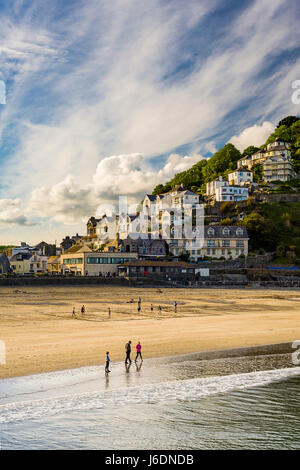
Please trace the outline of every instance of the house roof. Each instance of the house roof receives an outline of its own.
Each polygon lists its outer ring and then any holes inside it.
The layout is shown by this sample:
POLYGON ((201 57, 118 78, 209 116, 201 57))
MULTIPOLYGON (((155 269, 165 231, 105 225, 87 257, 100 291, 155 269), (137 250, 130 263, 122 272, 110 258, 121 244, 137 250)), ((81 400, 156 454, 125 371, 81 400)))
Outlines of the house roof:
POLYGON ((10 261, 18 261, 29 260, 33 255, 33 253, 26 253, 22 252, 14 255, 10 258, 10 261))
POLYGON ((247 230, 245 226, 233 226, 212 225, 208 226, 204 226, 204 237, 207 238, 248 238, 248 235, 247 230), (209 233, 209 231, 213 231, 210 229, 213 229, 214 233, 209 233))
POLYGON ((81 245, 75 244, 77 245, 74 245, 64 252, 64 254, 77 253, 92 252, 92 250, 86 245, 81 245))
POLYGON ((273 150, 268 150, 266 153, 273 151, 282 150, 290 150, 284 145, 279 145, 275 146, 271 149, 273 150))
POLYGON ((274 163, 288 163, 292 165, 291 161, 287 158, 283 156, 279 155, 274 155, 276 156, 270 156, 266 161, 265 159, 264 165, 266 165, 274 163))
POLYGON ((51 256, 49 257, 48 258, 48 264, 55 264, 60 262, 60 257, 58 256, 51 256))

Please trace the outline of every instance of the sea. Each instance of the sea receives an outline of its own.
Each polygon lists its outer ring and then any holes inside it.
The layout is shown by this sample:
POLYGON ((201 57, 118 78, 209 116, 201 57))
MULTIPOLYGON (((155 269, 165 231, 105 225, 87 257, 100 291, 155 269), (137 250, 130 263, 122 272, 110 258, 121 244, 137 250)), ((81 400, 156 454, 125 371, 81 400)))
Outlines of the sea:
POLYGON ((126 368, 124 363, 111 363, 111 373, 105 376, 103 365, 92 366, 15 378, 0 380, 0 446, 2 450, 33 449, 100 449, 104 450, 147 449, 161 450, 238 449, 300 449, 300 368, 286 361, 286 357, 267 355, 259 356, 199 360, 189 356, 143 360, 126 368))

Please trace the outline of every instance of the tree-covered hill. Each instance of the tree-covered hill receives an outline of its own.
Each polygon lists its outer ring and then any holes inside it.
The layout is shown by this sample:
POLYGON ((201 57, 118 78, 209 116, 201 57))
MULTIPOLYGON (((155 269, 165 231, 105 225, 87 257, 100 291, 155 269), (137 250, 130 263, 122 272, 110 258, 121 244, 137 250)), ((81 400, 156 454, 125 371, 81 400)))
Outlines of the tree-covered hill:
MULTIPOLYGON (((176 174, 169 182, 157 185, 154 189, 152 194, 154 195, 168 191, 178 185, 183 185, 186 189, 190 189, 200 194, 204 194, 205 190, 205 184, 221 175, 226 177, 230 171, 236 169, 238 160, 243 156, 248 154, 252 154, 258 150, 258 147, 252 146, 247 147, 242 154, 235 147, 232 143, 228 143, 214 154, 211 158, 201 160, 192 166, 189 170, 176 174)), ((300 173, 300 118, 295 116, 288 116, 279 122, 277 127, 267 140, 260 148, 263 148, 278 137, 291 142, 291 153, 296 173, 300 173)))
POLYGON ((233 144, 228 143, 210 158, 201 160, 190 168, 190 169, 175 175, 173 179, 165 184, 160 184, 154 188, 152 195, 155 195, 167 191, 182 183, 185 188, 190 189, 196 192, 204 192, 206 183, 214 179, 220 175, 226 176, 228 172, 235 169, 237 165, 237 161, 241 158, 241 154, 238 149, 237 150, 233 144))

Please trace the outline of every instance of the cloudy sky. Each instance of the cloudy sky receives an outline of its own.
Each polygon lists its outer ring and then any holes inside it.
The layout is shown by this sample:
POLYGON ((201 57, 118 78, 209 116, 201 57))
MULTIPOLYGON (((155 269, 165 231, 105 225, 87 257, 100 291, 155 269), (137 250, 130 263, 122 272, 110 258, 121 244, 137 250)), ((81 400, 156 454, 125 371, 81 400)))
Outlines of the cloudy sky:
POLYGON ((300 106, 292 103, 292 83, 300 78, 300 5, 298 0, 185 0, 69 0, 0 0, 0 78, 6 85, 6 103, 0 93, 0 193, 0 244, 61 240, 65 234, 85 233, 85 223, 89 216, 101 211, 101 205, 112 201, 120 194, 138 201, 158 183, 167 181, 176 173, 190 167, 201 158, 208 158, 229 140, 242 150, 249 145, 261 145, 281 118, 289 114, 299 114, 300 106))

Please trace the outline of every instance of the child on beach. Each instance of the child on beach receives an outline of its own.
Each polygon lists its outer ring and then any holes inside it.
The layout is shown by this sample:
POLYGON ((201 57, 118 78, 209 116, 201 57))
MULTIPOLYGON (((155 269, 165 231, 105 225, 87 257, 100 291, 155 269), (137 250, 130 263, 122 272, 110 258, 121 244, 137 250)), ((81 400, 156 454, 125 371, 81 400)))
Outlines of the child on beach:
POLYGON ((110 371, 109 369, 110 361, 109 352, 106 352, 106 359, 105 372, 107 375, 110 371))

